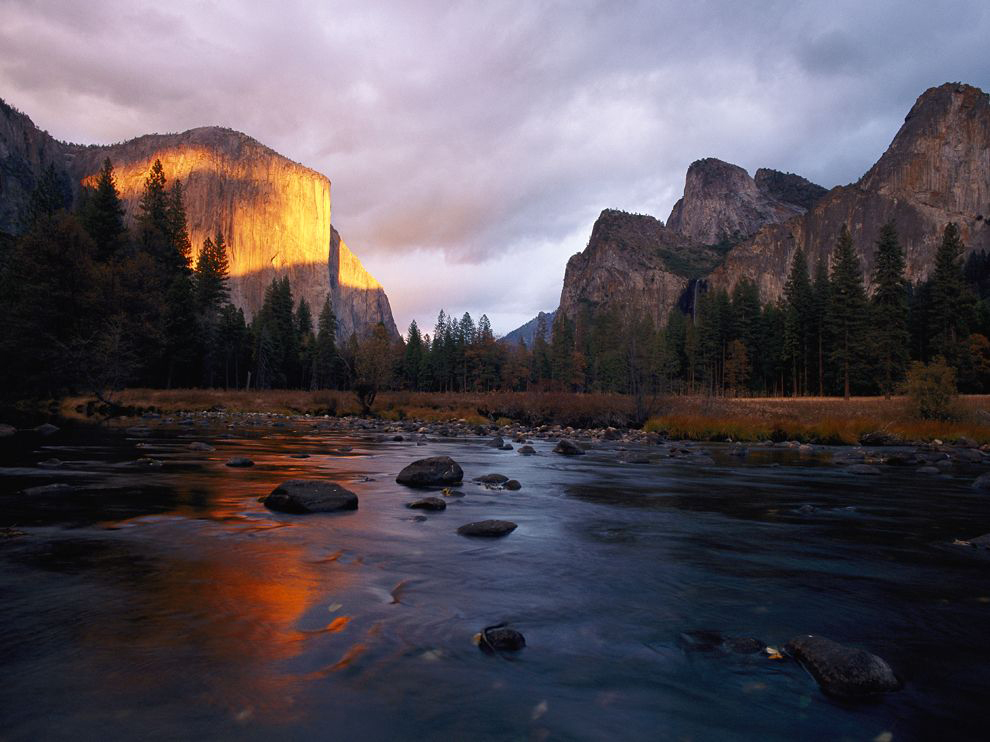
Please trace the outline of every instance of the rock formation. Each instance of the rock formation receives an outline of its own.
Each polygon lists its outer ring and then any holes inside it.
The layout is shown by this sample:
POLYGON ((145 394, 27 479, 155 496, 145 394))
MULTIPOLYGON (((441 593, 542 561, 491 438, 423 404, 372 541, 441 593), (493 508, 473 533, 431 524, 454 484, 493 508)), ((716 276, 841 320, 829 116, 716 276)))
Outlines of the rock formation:
POLYGON ((930 89, 919 97, 893 141, 877 163, 855 184, 833 188, 805 214, 784 223, 764 227, 751 239, 733 248, 709 279, 713 285, 731 289, 744 275, 757 282, 764 302, 780 297, 794 252, 800 246, 806 251, 810 264, 829 257, 842 225, 847 224, 862 261, 867 285, 872 274, 876 240, 884 223, 893 219, 905 250, 907 278, 915 282, 926 278, 933 266, 934 256, 946 223, 957 222, 968 251, 990 249, 990 101, 984 92, 972 86, 953 83, 930 89))
POLYGON ((295 299, 305 297, 316 318, 329 294, 340 322, 339 335, 346 339, 353 331, 364 332, 380 321, 397 337, 386 293, 343 242, 331 224, 331 182, 323 175, 293 162, 242 133, 217 127, 202 127, 178 134, 148 135, 110 146, 83 146, 60 143, 35 127, 28 118, 6 107, 0 111, 0 230, 17 232, 17 218, 38 175, 49 163, 55 163, 77 198, 82 186, 93 182, 105 158, 111 158, 129 224, 134 224, 145 179, 155 159, 161 160, 168 181, 179 179, 183 184, 189 231, 194 253, 218 228, 223 233, 229 249, 232 301, 250 317, 261 307, 265 289, 274 277, 288 275, 295 299))
POLYGON ((521 340, 525 343, 528 348, 532 348, 535 339, 537 335, 537 331, 541 318, 543 319, 546 331, 545 339, 549 342, 551 337, 551 331, 554 319, 556 315, 556 310, 549 312, 539 312, 537 316, 523 325, 508 333, 500 339, 501 343, 515 345, 521 340))

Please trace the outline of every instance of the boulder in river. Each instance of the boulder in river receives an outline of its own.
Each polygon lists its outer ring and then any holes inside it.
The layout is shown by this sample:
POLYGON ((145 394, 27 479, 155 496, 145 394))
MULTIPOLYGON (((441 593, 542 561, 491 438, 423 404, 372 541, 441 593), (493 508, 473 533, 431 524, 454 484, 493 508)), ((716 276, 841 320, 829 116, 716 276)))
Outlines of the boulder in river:
POLYGON ((504 489, 511 491, 519 491, 522 487, 521 483, 517 480, 513 479, 510 479, 503 484, 504 489))
POLYGON ((481 484, 500 485, 508 481, 508 477, 504 475, 496 473, 491 473, 475 478, 474 482, 483 483, 481 484))
POLYGON ((860 475, 877 475, 881 474, 881 470, 877 467, 869 464, 854 464, 847 469, 850 473, 860 475))
POLYGON ((212 446, 203 442, 196 441, 188 444, 187 448, 192 451, 211 452, 216 449, 212 446))
POLYGON ((899 689, 901 685, 890 666, 881 658, 861 649, 849 647, 820 636, 806 635, 792 638, 785 646, 785 651, 801 663, 811 674, 825 693, 839 698, 850 699, 862 698, 899 689))
POLYGON ((984 473, 975 480, 972 485, 973 488, 986 491, 990 489, 990 473, 984 473))
POLYGON ((493 519, 468 523, 463 525, 457 529, 458 534, 465 536, 478 537, 501 537, 509 534, 517 528, 517 524, 509 521, 498 520, 493 519))
POLYGON ((442 498, 430 496, 422 498, 409 503, 405 506, 411 509, 419 509, 433 511, 442 511, 446 509, 446 503, 442 498))
POLYGON ((518 651, 526 646, 525 638, 520 632, 509 627, 504 623, 484 628, 478 636, 478 647, 489 654, 498 651, 518 651))
POLYGON ((288 480, 281 484, 262 500, 263 504, 271 510, 297 514, 354 510, 358 509, 358 499, 356 494, 335 483, 319 480, 288 480))
POLYGON ((534 448, 530 445, 523 445, 518 449, 517 453, 521 455, 534 455, 536 452, 534 448))
POLYGON ((234 457, 227 460, 226 466, 236 468, 254 467, 254 462, 252 459, 245 457, 234 457))
POLYGON ((60 428, 56 426, 49 423, 45 423, 38 426, 33 430, 43 436, 48 436, 52 435, 60 430, 60 428))
POLYGON ((454 460, 446 456, 438 456, 417 460, 403 468, 396 479, 397 483, 413 487, 424 487, 437 486, 444 487, 461 483, 463 479, 463 470, 454 460))
POLYGON ((582 448, 572 441, 568 439, 562 438, 558 442, 552 452, 568 456, 578 455, 582 455, 586 452, 582 448))

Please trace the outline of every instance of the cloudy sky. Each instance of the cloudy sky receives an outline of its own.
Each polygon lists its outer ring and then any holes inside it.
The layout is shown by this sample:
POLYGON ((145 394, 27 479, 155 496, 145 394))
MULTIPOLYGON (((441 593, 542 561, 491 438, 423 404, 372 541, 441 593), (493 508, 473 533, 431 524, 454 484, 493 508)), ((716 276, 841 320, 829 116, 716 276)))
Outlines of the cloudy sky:
POLYGON ((990 4, 984 2, 793 2, 537 2, 376 2, 283 0, 276 2, 146 2, 0 0, 0 95, 58 138, 81 143, 111 143, 139 135, 217 124, 244 131, 283 154, 328 175, 333 182, 333 221, 362 262, 385 285, 401 330, 414 318, 429 330, 440 307, 454 313, 488 314, 497 332, 505 333, 538 312, 556 307, 566 259, 585 247, 595 217, 606 207, 667 217, 693 160, 712 155, 754 170, 761 166, 796 172, 828 187, 857 179, 884 150, 918 95, 930 85, 962 80, 990 90, 990 4))

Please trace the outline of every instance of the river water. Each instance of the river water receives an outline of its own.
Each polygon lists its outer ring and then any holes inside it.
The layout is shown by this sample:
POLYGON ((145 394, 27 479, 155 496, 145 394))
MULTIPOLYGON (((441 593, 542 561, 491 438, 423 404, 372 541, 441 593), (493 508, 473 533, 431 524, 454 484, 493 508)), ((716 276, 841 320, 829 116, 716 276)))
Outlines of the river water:
POLYGON ((990 531, 990 497, 969 487, 980 467, 958 466, 939 476, 888 466, 879 477, 856 476, 829 462, 833 453, 754 448, 743 458, 724 446, 703 446, 714 457, 661 458, 661 447, 638 449, 651 463, 626 463, 621 444, 602 444, 581 458, 551 454, 552 442, 535 440, 535 457, 488 448, 483 438, 396 442, 325 430, 299 420, 284 427, 160 426, 141 437, 78 425, 46 438, 23 433, 0 443, 0 537, 0 598, 2 605, 0 739, 183 739, 486 740, 985 739, 990 693, 990 559, 950 542, 990 531), (816 633, 884 656, 904 682, 904 688, 875 702, 851 704, 831 700, 794 661, 690 649, 681 635, 700 629, 759 639, 778 647, 797 634, 816 633), (394 482, 404 464, 431 455, 451 455, 465 470, 464 496, 420 521, 404 506, 418 494, 394 482), (298 516, 268 512, 257 500, 286 478, 333 478, 360 496, 357 512, 298 516), (527 647, 518 653, 484 654, 471 639, 482 627, 504 621, 525 634, 527 647), (468 539, 455 533, 459 524, 489 518, 512 519, 519 529, 501 540, 468 539), (520 492, 492 491, 468 480, 494 471, 520 480, 520 492), (24 495, 19 490, 53 482, 71 485, 61 491, 24 495), (250 456, 253 469, 225 467, 230 456, 250 456), (145 455, 163 463, 159 468, 132 464, 145 455), (216 451, 190 451, 190 441, 208 442, 216 451), (57 469, 36 466, 51 457, 63 460, 57 469))

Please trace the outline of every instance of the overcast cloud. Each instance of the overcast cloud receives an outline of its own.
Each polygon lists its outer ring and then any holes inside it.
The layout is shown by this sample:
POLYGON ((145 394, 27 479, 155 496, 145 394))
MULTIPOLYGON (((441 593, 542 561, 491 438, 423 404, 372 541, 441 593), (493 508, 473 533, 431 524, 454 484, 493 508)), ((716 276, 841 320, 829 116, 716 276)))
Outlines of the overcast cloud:
POLYGON ((271 2, 101 2, 0 0, 0 95, 58 138, 83 143, 109 143, 144 134, 218 124, 246 132, 272 148, 332 178, 334 223, 365 265, 385 285, 400 329, 414 317, 428 330, 441 306, 454 314, 486 312, 502 334, 557 302, 566 258, 585 247, 592 224, 603 207, 650 213, 664 220, 682 189, 685 170, 694 159, 714 155, 754 171, 761 165, 798 173, 828 187, 857 179, 882 153, 918 95, 932 85, 962 80, 990 90, 990 6, 985 2, 568 2, 271 2))

